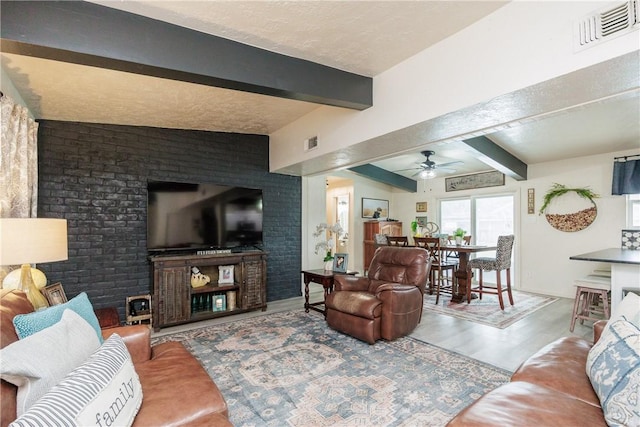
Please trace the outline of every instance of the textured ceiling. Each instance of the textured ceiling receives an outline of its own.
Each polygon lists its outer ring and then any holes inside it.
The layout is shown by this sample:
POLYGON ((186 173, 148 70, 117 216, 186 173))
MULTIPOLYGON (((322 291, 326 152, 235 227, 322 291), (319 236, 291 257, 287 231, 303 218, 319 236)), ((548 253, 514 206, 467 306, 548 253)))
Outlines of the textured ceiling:
MULTIPOLYGON (((367 76, 375 76, 493 12, 508 2, 472 1, 121 1, 93 1, 100 4, 238 41, 253 46, 367 76)), ((311 103, 229 90, 13 54, 2 53, 2 65, 35 116, 44 119, 248 133, 269 134, 307 114, 319 106, 311 103)), ((640 99, 637 91, 629 96, 590 104, 502 129, 486 130, 485 134, 495 142, 527 163, 534 163, 591 154, 638 148, 640 99)), ((488 169, 463 143, 449 141, 427 147, 437 152, 431 159, 440 162, 463 160, 464 164, 455 165, 455 175, 488 169)), ((378 165, 390 170, 408 169, 424 159, 418 150, 390 158, 370 158, 378 165)))

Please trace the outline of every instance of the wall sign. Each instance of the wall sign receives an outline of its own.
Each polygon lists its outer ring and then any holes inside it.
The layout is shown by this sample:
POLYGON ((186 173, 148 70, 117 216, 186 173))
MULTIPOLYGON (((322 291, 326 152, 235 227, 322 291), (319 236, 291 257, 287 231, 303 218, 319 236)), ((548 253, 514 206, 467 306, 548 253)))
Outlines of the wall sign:
POLYGON ((505 177, 503 173, 496 171, 490 171, 492 172, 487 172, 462 176, 447 178, 445 178, 445 188, 446 192, 487 187, 500 186, 505 184, 505 177))

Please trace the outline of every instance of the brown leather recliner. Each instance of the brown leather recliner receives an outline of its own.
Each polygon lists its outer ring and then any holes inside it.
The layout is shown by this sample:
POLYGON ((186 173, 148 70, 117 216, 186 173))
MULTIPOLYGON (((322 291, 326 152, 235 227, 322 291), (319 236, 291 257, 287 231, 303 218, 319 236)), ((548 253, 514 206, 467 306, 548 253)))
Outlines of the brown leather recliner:
POLYGON ((334 291, 325 297, 327 323, 331 328, 372 344, 379 339, 392 340, 407 335, 417 326, 421 318, 425 288, 431 265, 427 251, 421 248, 389 247, 381 247, 376 250, 366 277, 358 277, 346 275, 336 275, 334 279, 334 291))

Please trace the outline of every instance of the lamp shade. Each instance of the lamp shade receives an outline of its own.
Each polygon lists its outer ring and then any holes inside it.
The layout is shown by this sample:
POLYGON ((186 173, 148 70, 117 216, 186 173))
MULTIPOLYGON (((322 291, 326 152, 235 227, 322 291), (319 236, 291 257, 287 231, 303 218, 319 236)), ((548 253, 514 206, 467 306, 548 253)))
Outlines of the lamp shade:
POLYGON ((41 263, 68 260, 67 225, 67 221, 63 219, 39 218, 0 218, 0 266, 11 265, 41 263))

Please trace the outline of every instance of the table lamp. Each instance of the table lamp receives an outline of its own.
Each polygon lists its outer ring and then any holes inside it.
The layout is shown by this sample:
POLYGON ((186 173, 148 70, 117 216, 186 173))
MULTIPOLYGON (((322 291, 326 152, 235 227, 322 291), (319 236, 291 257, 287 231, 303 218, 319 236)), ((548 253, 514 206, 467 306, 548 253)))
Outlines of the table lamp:
POLYGON ((67 229, 67 221, 63 219, 37 218, 0 218, 0 266, 21 265, 20 289, 24 291, 35 310, 48 307, 47 300, 38 289, 33 281, 31 273, 31 263, 41 263, 68 260, 67 229))

